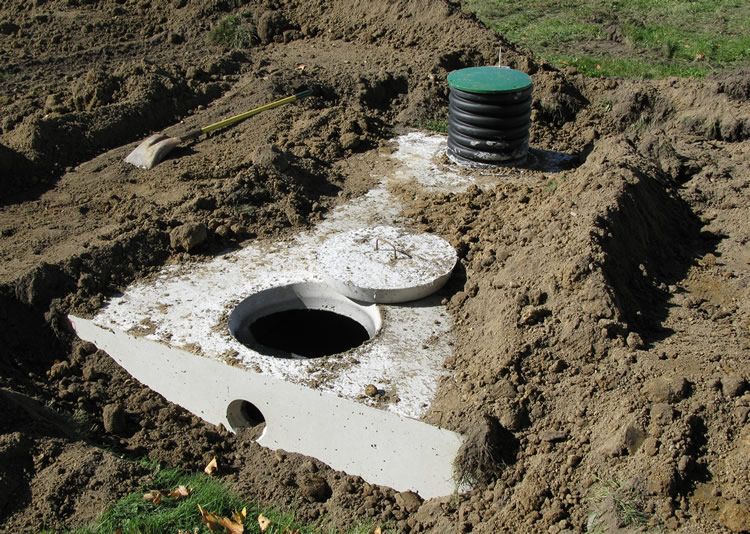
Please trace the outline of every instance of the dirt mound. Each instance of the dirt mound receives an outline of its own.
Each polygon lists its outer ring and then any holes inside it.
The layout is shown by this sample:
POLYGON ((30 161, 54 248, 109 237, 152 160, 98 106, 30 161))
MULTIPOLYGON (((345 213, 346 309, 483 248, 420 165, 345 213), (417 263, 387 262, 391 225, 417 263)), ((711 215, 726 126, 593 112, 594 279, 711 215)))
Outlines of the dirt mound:
POLYGON ((0 162, 4 205, 0 211, 0 317, 3 321, 0 385, 4 410, 0 417, 0 518, 9 531, 38 528, 40 516, 50 528, 69 528, 88 522, 105 504, 138 487, 146 472, 135 460, 144 456, 196 472, 217 454, 225 481, 249 499, 294 509, 304 521, 325 517, 337 529, 366 518, 392 524, 400 531, 590 531, 603 526, 742 531, 748 521, 747 427, 750 410, 746 356, 750 348, 748 185, 750 115, 742 73, 706 81, 627 82, 566 75, 517 51, 450 2, 175 2, 168 18, 159 2, 52 0, 4 6, 0 52, 3 62, 1 119, 0 162), (532 74, 535 85, 533 145, 575 162, 564 173, 519 170, 495 188, 447 195, 408 191, 407 212, 426 229, 448 238, 458 249, 462 265, 445 291, 459 343, 446 365, 454 374, 442 384, 427 421, 472 435, 463 462, 477 486, 465 495, 428 501, 376 487, 298 455, 264 450, 247 437, 209 426, 135 382, 105 354, 71 337, 63 314, 96 311, 106 296, 165 263, 196 261, 255 237, 278 236, 318 220, 339 199, 363 193, 371 182, 367 158, 395 132, 446 116, 448 71, 465 66, 495 63, 499 45, 506 63, 532 74), (314 86, 316 95, 185 147, 148 173, 121 162, 133 145, 104 152, 174 123, 174 134, 291 93, 304 86, 314 86), (187 247, 171 237, 182 228, 202 228, 201 239, 187 247), (624 520, 622 502, 638 513, 624 520))

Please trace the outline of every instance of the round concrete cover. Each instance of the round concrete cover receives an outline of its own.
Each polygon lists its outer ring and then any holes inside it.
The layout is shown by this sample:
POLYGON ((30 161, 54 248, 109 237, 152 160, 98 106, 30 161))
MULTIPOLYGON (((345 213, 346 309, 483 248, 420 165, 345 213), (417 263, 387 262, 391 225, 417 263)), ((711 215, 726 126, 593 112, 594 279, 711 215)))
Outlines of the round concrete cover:
POLYGON ((457 253, 448 242, 438 236, 424 233, 418 234, 399 228, 387 226, 377 226, 340 233, 326 240, 321 248, 318 259, 321 270, 331 286, 345 296, 360 301, 378 303, 399 303, 421 299, 440 289, 447 281, 457 261, 457 253))

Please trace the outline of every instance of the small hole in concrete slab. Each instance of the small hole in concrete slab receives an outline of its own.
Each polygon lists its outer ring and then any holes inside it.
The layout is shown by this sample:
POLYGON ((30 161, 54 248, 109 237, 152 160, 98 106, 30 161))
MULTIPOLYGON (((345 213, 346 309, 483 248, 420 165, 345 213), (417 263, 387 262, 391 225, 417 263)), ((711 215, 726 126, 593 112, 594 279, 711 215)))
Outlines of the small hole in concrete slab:
POLYGON ((238 431, 247 429, 252 433, 251 438, 256 439, 261 436, 265 427, 265 417, 258 407, 246 400, 239 399, 231 402, 227 409, 227 420, 230 426, 234 431, 238 431))
POLYGON ((360 323, 349 317, 326 310, 308 309, 296 309, 278 312, 259 318, 249 326, 252 336, 260 345, 304 358, 314 358, 336 354, 358 347, 369 339, 368 332, 360 323))

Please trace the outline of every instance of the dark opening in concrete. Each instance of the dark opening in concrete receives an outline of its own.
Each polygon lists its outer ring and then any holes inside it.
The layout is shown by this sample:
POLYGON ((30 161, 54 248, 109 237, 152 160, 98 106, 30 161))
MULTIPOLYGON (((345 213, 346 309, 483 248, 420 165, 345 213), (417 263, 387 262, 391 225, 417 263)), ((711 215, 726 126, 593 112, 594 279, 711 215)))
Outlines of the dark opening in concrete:
POLYGON ((350 317, 326 310, 314 309, 293 309, 278 312, 259 318, 249 325, 251 336, 257 344, 272 350, 304 358, 313 358, 337 354, 359 346, 371 338, 364 326, 350 317))

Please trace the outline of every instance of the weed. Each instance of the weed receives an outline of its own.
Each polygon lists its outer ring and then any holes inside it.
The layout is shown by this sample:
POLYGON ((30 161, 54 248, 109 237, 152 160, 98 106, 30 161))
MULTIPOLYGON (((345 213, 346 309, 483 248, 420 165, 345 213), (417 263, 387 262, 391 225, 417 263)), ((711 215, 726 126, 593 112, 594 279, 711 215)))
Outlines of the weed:
POLYGON ((209 32, 208 37, 212 43, 224 46, 228 48, 239 49, 251 47, 257 40, 255 29, 250 22, 245 20, 239 15, 228 15, 221 19, 209 32))
POLYGON ((618 524, 623 527, 642 528, 646 526, 650 517, 645 511, 645 504, 643 494, 634 486, 626 486, 614 479, 605 479, 596 476, 597 483, 591 489, 588 500, 596 510, 590 514, 586 530, 590 534, 603 533, 605 527, 601 515, 610 511, 615 514, 618 524))
POLYGON ((437 133, 447 134, 448 128, 448 123, 447 119, 435 118, 420 123, 415 126, 419 129, 423 129, 437 133))

